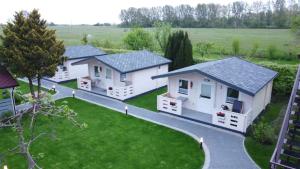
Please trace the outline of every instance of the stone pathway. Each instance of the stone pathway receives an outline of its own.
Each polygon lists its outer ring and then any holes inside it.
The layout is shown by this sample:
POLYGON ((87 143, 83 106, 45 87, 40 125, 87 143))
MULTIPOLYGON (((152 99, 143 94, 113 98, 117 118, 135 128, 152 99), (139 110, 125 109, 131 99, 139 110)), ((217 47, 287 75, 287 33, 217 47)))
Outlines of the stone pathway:
MULTIPOLYGON (((153 112, 145 109, 136 107, 134 106, 128 105, 128 113, 134 117, 142 119, 177 130, 191 136, 198 141, 202 137, 204 141, 203 147, 205 152, 205 163, 203 168, 216 169, 254 169, 259 168, 252 160, 248 155, 245 149, 244 144, 244 136, 239 134, 228 131, 210 126, 194 122, 170 115, 162 113, 153 112)), ((80 90, 76 90, 75 94, 76 98, 105 107, 115 110, 122 113, 125 113, 125 108, 126 104, 120 101, 106 97, 97 95, 87 92, 80 90)), ((72 97, 72 93, 73 89, 68 88, 55 83, 44 80, 42 82, 44 88, 51 88, 55 84, 57 92, 54 96, 55 99, 59 99, 67 97, 72 97)), ((19 109, 23 106, 19 106, 17 108, 19 109)))

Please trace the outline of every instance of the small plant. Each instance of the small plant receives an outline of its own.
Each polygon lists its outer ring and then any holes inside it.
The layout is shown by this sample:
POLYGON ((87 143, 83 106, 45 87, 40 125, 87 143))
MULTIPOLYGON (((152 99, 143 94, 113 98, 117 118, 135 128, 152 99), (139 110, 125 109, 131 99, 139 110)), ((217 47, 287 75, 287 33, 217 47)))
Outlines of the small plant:
POLYGON ((236 56, 239 55, 240 51, 240 41, 238 39, 234 39, 236 40, 233 40, 232 45, 233 54, 236 56))
POLYGON ((267 52, 267 55, 269 59, 275 59, 276 58, 277 48, 275 45, 269 45, 267 52))
POLYGON ((12 116, 13 113, 10 111, 5 111, 7 112, 2 112, 4 113, 0 114, 0 120, 6 119, 7 118, 11 116, 12 116))
POLYGON ((88 45, 88 35, 86 34, 84 34, 81 40, 82 44, 86 45, 87 43, 88 45))
POLYGON ((204 56, 209 54, 212 49, 214 45, 213 43, 205 42, 200 42, 196 44, 196 52, 200 54, 202 57, 203 58, 204 56))
POLYGON ((113 48, 113 44, 111 43, 112 42, 106 39, 101 46, 104 48, 113 48))
POLYGON ((253 133, 253 138, 257 141, 262 144, 268 144, 268 145, 273 143, 274 142, 274 138, 275 132, 273 127, 267 123, 263 121, 263 119, 261 119, 261 120, 258 124, 254 124, 253 126, 253 130, 252 135, 253 133))
POLYGON ((254 43, 250 52, 250 56, 253 57, 257 56, 257 52, 259 47, 259 44, 258 43, 254 43))

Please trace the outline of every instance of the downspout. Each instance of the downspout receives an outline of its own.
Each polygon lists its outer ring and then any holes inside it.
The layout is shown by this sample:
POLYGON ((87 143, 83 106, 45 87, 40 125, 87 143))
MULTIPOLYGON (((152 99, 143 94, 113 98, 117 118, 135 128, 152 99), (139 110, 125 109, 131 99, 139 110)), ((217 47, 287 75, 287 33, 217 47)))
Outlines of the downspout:
POLYGON ((14 92, 15 88, 14 86, 11 90, 11 94, 12 106, 14 115, 16 115, 16 108, 15 103, 14 92))

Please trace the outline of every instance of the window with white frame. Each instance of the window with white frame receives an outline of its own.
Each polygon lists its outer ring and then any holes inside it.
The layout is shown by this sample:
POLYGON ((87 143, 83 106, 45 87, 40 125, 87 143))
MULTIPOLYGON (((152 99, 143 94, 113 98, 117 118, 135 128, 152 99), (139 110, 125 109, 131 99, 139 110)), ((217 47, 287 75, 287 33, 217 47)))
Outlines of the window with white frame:
POLYGON ((120 73, 120 80, 121 82, 125 82, 126 80, 126 75, 127 77, 126 73, 122 73, 121 75, 120 73))
POLYGON ((239 91, 229 87, 227 89, 227 93, 226 102, 228 103, 232 103, 236 100, 238 100, 239 95, 239 91))
POLYGON ((99 68, 98 66, 94 66, 94 76, 96 77, 100 77, 99 68))
POLYGON ((107 68, 106 71, 106 79, 112 79, 112 70, 107 68))
POLYGON ((178 93, 187 95, 188 93, 188 81, 186 80, 179 80, 179 88, 178 93))
POLYGON ((207 84, 201 84, 201 92, 200 97, 210 99, 211 97, 211 87, 212 89, 211 85, 207 84))

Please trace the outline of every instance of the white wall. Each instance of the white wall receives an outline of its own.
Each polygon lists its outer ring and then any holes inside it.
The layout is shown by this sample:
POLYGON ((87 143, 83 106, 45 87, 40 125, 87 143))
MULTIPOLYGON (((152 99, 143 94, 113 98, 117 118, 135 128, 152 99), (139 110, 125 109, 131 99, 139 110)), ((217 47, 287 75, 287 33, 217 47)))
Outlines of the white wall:
POLYGON ((54 81, 59 82, 75 79, 80 78, 78 77, 83 77, 88 76, 88 66, 87 64, 79 65, 71 65, 72 63, 77 62, 83 59, 75 59, 73 60, 68 60, 63 63, 63 67, 64 66, 68 69, 65 71, 63 71, 59 65, 57 68, 57 70, 54 76, 51 78, 50 79, 54 81))
MULTIPOLYGON (((187 101, 183 103, 183 107, 204 113, 212 114, 215 109, 220 109, 222 104, 223 105, 225 104, 232 108, 232 104, 226 103, 227 89, 228 87, 225 85, 208 78, 205 77, 198 73, 186 73, 188 74, 183 74, 169 77, 169 81, 168 90, 171 96, 174 97, 180 97, 178 96, 188 97, 187 101), (201 91, 201 83, 207 83, 212 85, 213 87, 212 92, 213 90, 211 99, 202 98, 200 97, 201 91), (181 79, 190 81, 189 82, 189 90, 188 95, 186 95, 178 93, 179 81, 181 79), (191 89, 190 83, 193 82, 193 86, 191 89), (211 82, 207 82, 207 79, 211 80, 209 81, 211 82)), ((239 92, 239 96, 238 100, 243 101, 244 107, 244 112, 246 112, 252 108, 253 97, 248 95, 241 92, 239 92)))
POLYGON ((135 95, 138 95, 155 89, 163 86, 167 85, 167 78, 154 79, 154 81, 151 77, 166 73, 168 72, 168 65, 161 65, 163 66, 152 67, 154 68, 145 69, 129 73, 131 77, 132 83, 134 87, 134 91, 135 95))

